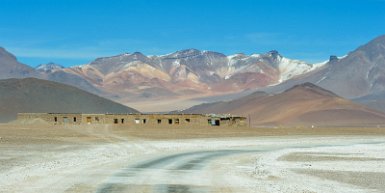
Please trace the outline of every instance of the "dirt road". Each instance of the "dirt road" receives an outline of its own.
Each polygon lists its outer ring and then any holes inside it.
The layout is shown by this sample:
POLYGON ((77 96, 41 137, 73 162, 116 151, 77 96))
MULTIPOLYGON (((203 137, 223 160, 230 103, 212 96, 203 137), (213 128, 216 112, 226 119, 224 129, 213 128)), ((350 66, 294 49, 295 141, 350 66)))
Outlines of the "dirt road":
POLYGON ((385 192, 385 186, 382 179, 385 179, 385 137, 381 135, 373 136, 354 135, 322 136, 301 136, 295 135, 281 136, 221 137, 176 139, 144 138, 131 134, 124 135, 121 131, 113 131, 109 128, 64 128, 60 131, 56 128, 29 128, 7 126, 0 129, 0 192, 122 192, 289 192, 385 192))
POLYGON ((385 177, 385 163, 385 155, 373 155, 373 153, 384 149, 385 141, 370 139, 360 140, 351 138, 340 140, 329 138, 321 139, 298 139, 306 144, 299 145, 291 139, 287 142, 279 142, 275 139, 271 139, 277 145, 263 145, 264 139, 255 139, 253 146, 237 147, 237 140, 232 141, 234 147, 224 150, 219 149, 206 151, 191 151, 154 158, 126 167, 115 174, 99 187, 97 192, 156 192, 160 193, 191 192, 293 192, 379 192, 385 191, 385 185, 375 177, 385 177), (351 171, 350 165, 365 166, 357 171, 351 171), (338 174, 345 175, 345 179, 332 178, 338 174), (355 174, 361 176, 355 179, 347 176, 355 174), (329 182, 333 187, 325 187, 329 182), (332 149, 338 150, 337 152, 329 151, 332 149), (322 175, 312 175, 315 172, 322 175), (364 183, 364 179, 371 179, 364 183), (332 168, 326 167, 333 164, 332 168), (364 154, 372 154, 371 157, 364 154), (325 183, 325 179, 331 181, 325 183), (315 143, 308 140, 315 140, 315 143), (325 144, 327 140, 330 144, 325 144))

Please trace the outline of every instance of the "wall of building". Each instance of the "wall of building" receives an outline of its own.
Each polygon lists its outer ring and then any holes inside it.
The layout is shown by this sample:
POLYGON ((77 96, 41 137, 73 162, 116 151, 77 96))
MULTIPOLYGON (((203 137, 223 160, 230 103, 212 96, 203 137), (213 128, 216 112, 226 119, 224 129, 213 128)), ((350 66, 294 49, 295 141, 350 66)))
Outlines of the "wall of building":
POLYGON ((73 125, 86 124, 106 124, 126 126, 137 127, 173 127, 204 126, 234 127, 246 126, 246 122, 244 117, 217 117, 208 115, 194 114, 71 114, 49 113, 18 113, 18 119, 23 120, 34 119, 39 118, 55 125, 62 125, 69 124, 73 125))

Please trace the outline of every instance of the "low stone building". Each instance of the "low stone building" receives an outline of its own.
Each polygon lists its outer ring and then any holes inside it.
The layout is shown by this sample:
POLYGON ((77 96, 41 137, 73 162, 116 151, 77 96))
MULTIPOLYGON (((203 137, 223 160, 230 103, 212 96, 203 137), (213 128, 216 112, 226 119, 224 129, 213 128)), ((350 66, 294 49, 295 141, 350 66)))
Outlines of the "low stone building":
POLYGON ((104 124, 139 127, 142 126, 160 127, 179 126, 207 126, 230 127, 239 127, 246 126, 246 118, 244 117, 228 115, 219 115, 211 114, 207 115, 201 114, 92 114, 70 113, 18 113, 18 120, 22 121, 29 120, 40 119, 53 125, 70 125, 93 124, 104 124))

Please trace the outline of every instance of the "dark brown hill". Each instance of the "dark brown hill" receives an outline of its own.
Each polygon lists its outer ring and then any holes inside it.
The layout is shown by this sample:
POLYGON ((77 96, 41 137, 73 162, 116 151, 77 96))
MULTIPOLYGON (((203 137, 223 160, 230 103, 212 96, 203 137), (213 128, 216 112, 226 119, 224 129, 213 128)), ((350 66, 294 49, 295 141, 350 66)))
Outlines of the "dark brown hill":
POLYGON ((10 79, 0 80, 0 122, 6 122, 16 118, 17 113, 22 112, 47 112, 70 113, 138 113, 138 111, 120 104, 98 96, 84 91, 74 87, 50 81, 33 78, 28 78, 24 79, 10 79))
POLYGON ((305 83, 293 87, 279 94, 273 95, 269 95, 259 92, 232 101, 207 104, 193 107, 184 111, 186 113, 230 113, 250 117, 252 126, 271 125, 300 126, 308 126, 312 125, 319 126, 371 126, 385 124, 385 114, 376 111, 362 105, 356 104, 349 100, 342 98, 331 92, 315 85, 310 83, 305 83))

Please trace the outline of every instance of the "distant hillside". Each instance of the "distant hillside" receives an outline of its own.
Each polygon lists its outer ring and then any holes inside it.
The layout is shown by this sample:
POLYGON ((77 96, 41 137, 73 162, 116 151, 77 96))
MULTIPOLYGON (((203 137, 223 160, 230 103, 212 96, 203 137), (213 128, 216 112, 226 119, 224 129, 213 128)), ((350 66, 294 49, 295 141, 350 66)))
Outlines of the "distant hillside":
POLYGON ((369 107, 370 108, 375 109, 380 111, 385 112, 385 91, 381 91, 383 92, 380 92, 362 97, 352 100, 358 103, 363 104, 369 107))
POLYGON ((16 57, 10 53, 5 50, 4 48, 0 47, 0 79, 13 78, 35 77, 37 76, 37 74, 34 70, 34 69, 28 66, 17 61, 16 57))
POLYGON ((0 79, 19 78, 26 78, 31 77, 53 81, 65 84, 74 86, 92 93, 100 95, 104 93, 89 83, 88 81, 77 75, 72 73, 68 73, 62 70, 63 67, 52 63, 39 65, 36 69, 30 67, 30 66, 20 63, 15 56, 0 46, 0 79))
POLYGON ((222 102, 224 101, 209 103, 205 103, 198 105, 192 107, 183 111, 185 113, 203 113, 207 114, 214 113, 232 113, 234 110, 239 108, 248 106, 253 105, 257 102, 270 96, 270 95, 264 92, 256 92, 236 100, 234 100, 227 102, 222 102))
POLYGON ((10 79, 0 80, 0 122, 6 122, 16 118, 17 113, 22 112, 40 112, 79 113, 138 113, 138 111, 120 104, 84 91, 74 87, 50 81, 33 78, 27 78, 25 79, 10 79))
POLYGON ((305 82, 310 82, 329 90, 343 97, 351 99, 359 103, 374 107, 378 110, 385 112, 385 34, 374 39, 366 44, 359 47, 355 50, 347 54, 345 57, 339 58, 331 56, 329 62, 316 70, 298 76, 275 86, 267 87, 260 89, 270 93, 273 92, 280 92, 294 85, 301 84, 305 82))
POLYGON ((385 114, 376 111, 368 108, 362 105, 356 104, 346 99, 340 97, 329 91, 310 83, 306 83, 292 87, 281 94, 271 95, 261 92, 257 92, 242 98, 227 102, 221 102, 199 105, 183 111, 185 113, 228 113, 246 116, 251 118, 251 126, 266 125, 301 125, 308 126, 312 125, 321 126, 370 126, 380 124, 385 124, 385 114))

